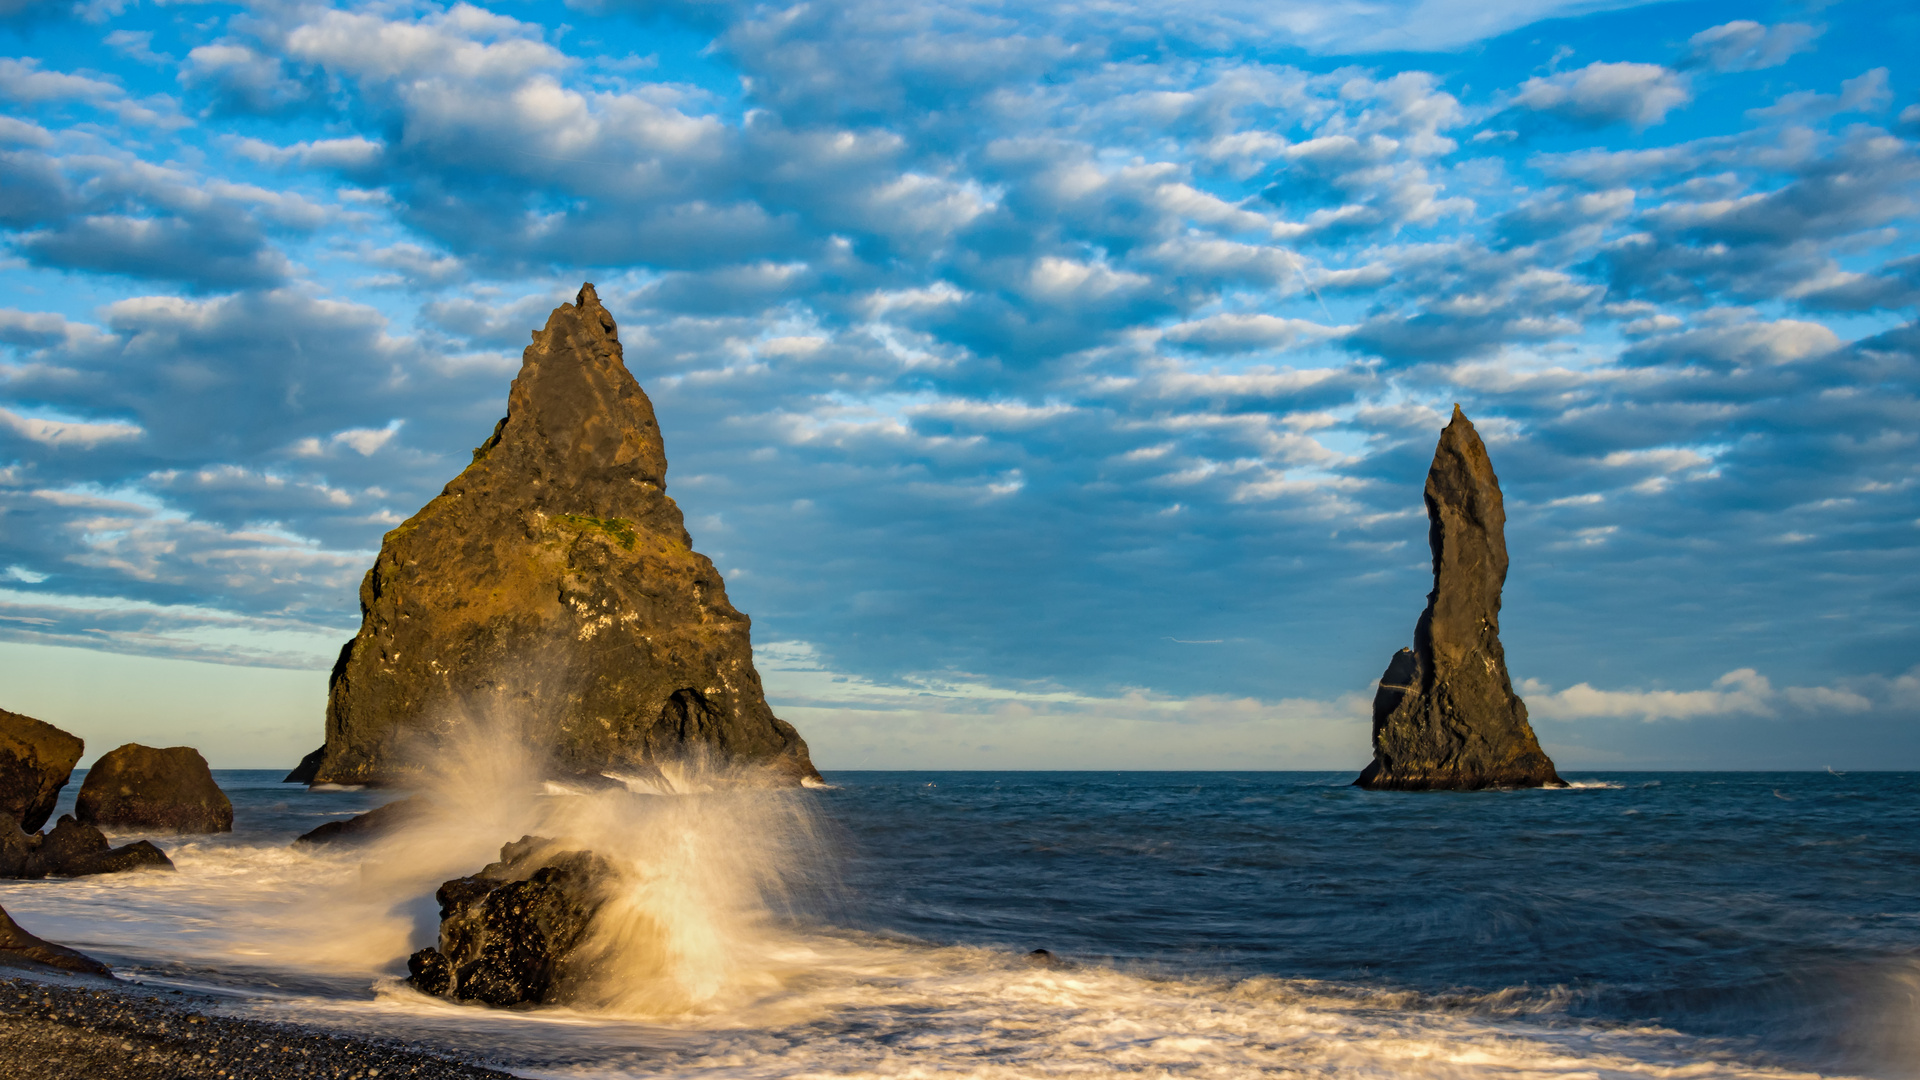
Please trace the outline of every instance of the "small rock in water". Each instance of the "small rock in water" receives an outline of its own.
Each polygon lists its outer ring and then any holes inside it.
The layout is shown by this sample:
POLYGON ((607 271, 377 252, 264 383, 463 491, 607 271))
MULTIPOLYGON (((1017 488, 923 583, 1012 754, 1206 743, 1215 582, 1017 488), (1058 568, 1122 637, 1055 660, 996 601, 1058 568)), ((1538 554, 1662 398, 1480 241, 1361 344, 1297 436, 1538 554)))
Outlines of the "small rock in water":
POLYGON ((417 816, 425 810, 427 804, 418 795, 389 803, 366 813, 347 819, 325 823, 297 838, 293 844, 314 846, 341 843, 358 843, 374 839, 396 828, 417 816))
POLYGON ((438 947, 420 950, 409 959, 410 984, 425 994, 498 1006, 563 1003, 572 999, 592 973, 578 955, 613 876, 608 862, 591 852, 565 849, 562 843, 543 837, 528 836, 503 846, 500 859, 474 875, 445 882, 436 893, 442 915, 438 947))
POLYGON ((50 816, 62 787, 66 784, 84 749, 84 740, 34 718, 0 709, 0 817, 9 817, 28 833, 39 830, 50 816))
POLYGON ((76 801, 75 814, 82 822, 120 828, 161 830, 179 833, 231 832, 233 819, 232 803, 214 781, 205 759, 192 747, 155 748, 128 743, 102 756, 89 771, 76 801))
POLYGON ((1035 966, 1052 968, 1069 966, 1047 949, 1039 948, 1031 951, 1026 958, 1029 963, 1035 966))

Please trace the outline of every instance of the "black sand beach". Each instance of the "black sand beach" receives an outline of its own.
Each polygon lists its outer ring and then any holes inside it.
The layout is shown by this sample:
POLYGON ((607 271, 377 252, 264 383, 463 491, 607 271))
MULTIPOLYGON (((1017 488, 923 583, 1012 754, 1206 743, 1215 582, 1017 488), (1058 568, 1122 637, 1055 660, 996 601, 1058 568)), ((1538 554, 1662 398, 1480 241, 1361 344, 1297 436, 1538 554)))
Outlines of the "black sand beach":
POLYGON ((349 1080, 408 1078, 415 1080, 464 1080, 507 1077, 511 1074, 450 1061, 389 1043, 325 1033, 290 1025, 205 1015, 206 999, 93 978, 14 978, 0 979, 0 1080, 245 1080, 292 1077, 349 1080))

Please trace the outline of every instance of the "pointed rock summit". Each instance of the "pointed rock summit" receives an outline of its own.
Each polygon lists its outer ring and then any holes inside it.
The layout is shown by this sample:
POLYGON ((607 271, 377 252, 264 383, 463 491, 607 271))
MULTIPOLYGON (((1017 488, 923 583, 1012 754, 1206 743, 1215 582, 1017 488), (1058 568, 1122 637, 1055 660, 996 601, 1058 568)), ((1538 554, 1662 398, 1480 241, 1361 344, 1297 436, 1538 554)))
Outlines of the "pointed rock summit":
POLYGON ((748 618, 729 603, 721 576, 708 558, 694 551, 679 508, 665 493, 666 456, 651 402, 625 366, 614 321, 588 283, 534 335, 509 395, 508 411, 465 470, 419 512, 387 534, 360 590, 363 627, 343 648, 330 678, 326 744, 289 778, 321 783, 396 783, 408 779, 436 739, 481 716, 510 722, 548 752, 559 772, 639 769, 691 755, 794 784, 817 776, 798 731, 772 714, 752 661, 748 618))
POLYGON ((1530 726, 1524 702, 1513 692, 1498 634, 1501 593, 1508 569, 1502 495, 1486 450, 1474 427, 1456 404, 1451 421, 1441 435, 1425 487, 1435 584, 1416 626, 1413 649, 1400 649, 1384 673, 1373 705, 1374 760, 1354 783, 1366 789, 1465 790, 1499 787, 1564 786, 1530 726))

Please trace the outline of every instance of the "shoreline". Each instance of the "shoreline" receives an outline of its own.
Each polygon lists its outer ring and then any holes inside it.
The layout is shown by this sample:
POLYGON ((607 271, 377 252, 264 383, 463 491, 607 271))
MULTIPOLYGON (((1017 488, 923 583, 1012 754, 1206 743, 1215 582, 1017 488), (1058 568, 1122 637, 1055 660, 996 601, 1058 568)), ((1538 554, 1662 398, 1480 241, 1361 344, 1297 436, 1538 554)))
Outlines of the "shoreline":
POLYGON ((339 1034, 291 1023, 224 1017, 210 1013, 218 998, 101 978, 0 967, 0 1080, 275 1080, 291 1076, 344 1080, 503 1080, 514 1074, 413 1049, 400 1041, 339 1034))

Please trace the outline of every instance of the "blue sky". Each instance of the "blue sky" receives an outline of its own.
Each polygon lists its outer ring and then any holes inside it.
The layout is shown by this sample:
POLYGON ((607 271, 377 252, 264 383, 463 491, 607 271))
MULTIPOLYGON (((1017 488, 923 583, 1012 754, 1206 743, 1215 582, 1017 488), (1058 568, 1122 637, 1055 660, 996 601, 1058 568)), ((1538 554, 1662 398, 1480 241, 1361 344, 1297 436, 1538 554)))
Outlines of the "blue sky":
POLYGON ((596 281, 666 431, 671 491, 748 614, 774 706, 809 738, 822 767, 1359 768, 1372 682, 1410 634, 1429 582, 1420 481, 1453 401, 1477 421, 1505 486, 1513 557, 1502 636, 1543 741, 1564 767, 1920 768, 1920 229, 1919 15, 1902 3, 984 3, 342 3, 0 2, 0 704, 70 726, 98 753, 123 740, 196 742, 217 765, 277 765, 319 742, 326 665, 357 624, 355 588, 382 535, 439 490, 498 418, 527 333, 584 280, 596 281))

